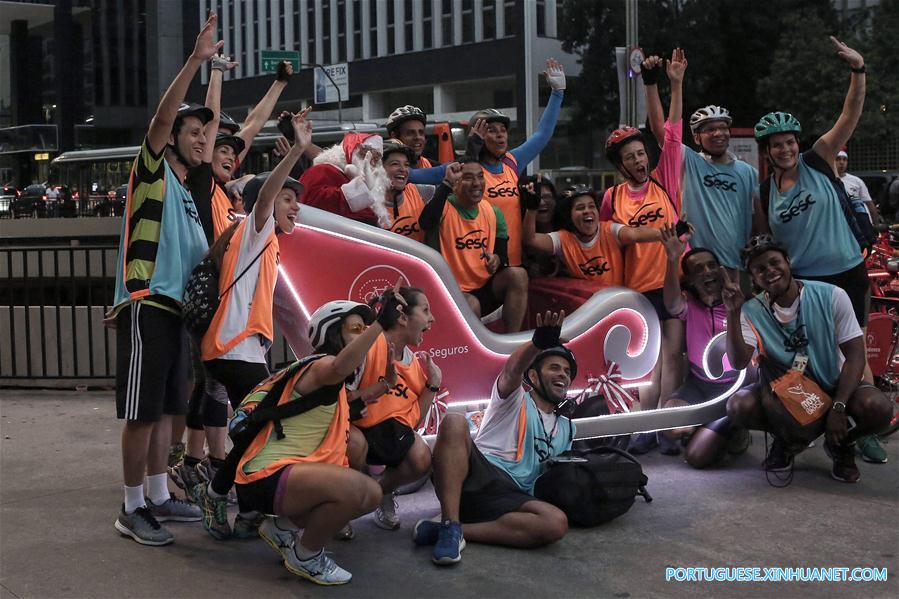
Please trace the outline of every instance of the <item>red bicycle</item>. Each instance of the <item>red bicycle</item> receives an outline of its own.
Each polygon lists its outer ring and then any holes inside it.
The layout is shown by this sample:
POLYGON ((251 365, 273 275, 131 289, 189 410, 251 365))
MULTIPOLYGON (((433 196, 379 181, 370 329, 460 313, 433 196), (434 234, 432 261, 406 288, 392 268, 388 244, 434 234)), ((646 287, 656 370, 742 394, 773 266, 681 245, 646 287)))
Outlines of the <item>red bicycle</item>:
POLYGON ((868 322, 866 341, 868 363, 874 376, 875 384, 890 397, 894 400, 894 414, 888 428, 880 437, 887 436, 899 430, 899 287, 899 252, 895 248, 899 243, 899 226, 894 225, 882 232, 878 241, 871 249, 866 262, 871 288, 871 311, 868 322))

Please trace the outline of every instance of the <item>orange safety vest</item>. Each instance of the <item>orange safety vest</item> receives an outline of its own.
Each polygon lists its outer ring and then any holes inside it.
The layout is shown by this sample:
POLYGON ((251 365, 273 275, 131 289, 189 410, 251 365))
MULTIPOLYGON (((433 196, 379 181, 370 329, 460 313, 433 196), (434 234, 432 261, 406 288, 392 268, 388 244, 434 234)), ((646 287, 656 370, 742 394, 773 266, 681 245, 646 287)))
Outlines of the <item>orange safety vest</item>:
POLYGON ((455 207, 448 200, 443 211, 439 232, 441 253, 455 277, 462 291, 467 292, 483 287, 491 277, 487 270, 487 254, 494 254, 497 227, 496 216, 492 206, 483 202, 477 204, 478 216, 472 220, 465 220, 455 207))
MULTIPOLYGON (((277 274, 277 268, 279 257, 279 243, 274 230, 268 241, 268 245, 259 258, 259 274, 252 300, 248 306, 233 306, 237 309, 248 311, 246 326, 242 332, 230 339, 220 339, 220 332, 228 315, 232 289, 222 299, 210 325, 201 342, 201 352, 203 361, 207 361, 220 357, 248 337, 258 333, 270 341, 273 341, 273 297, 277 274)), ((242 237, 246 226, 255 226, 252 218, 246 218, 237 227, 224 254, 219 282, 219 294, 223 293, 239 273, 236 272, 242 237)))
MULTIPOLYGON (((348 467, 347 451, 349 436, 349 408, 347 403, 345 387, 341 385, 338 394, 336 408, 326 435, 316 450, 308 456, 296 456, 275 461, 260 470, 248 474, 244 472, 244 468, 263 448, 269 442, 274 426, 273 422, 268 422, 245 451, 238 465, 235 482, 241 484, 248 484, 267 477, 287 465, 299 463, 320 463, 348 467)), ((279 406, 289 401, 296 385, 302 375, 312 364, 312 362, 292 376, 286 385, 278 402, 279 406)), ((254 393, 264 389, 264 386, 273 384, 277 377, 272 377, 254 389, 254 393)))
MULTIPOLYGON (((417 428, 420 416, 419 396, 426 390, 427 376, 417 356, 407 366, 398 360, 394 360, 394 366, 397 376, 397 383, 386 393, 380 396, 376 402, 367 405, 367 416, 353 423, 360 428, 368 428, 391 418, 401 421, 411 428, 417 428)), ((386 337, 381 334, 366 355, 365 368, 358 388, 362 389, 376 383, 385 374, 388 349, 386 337)))
POLYGON ((424 207, 424 202, 416 185, 412 184, 407 184, 403 192, 403 201, 397 208, 397 214, 394 216, 392 204, 387 206, 388 213, 390 213, 393 223, 389 229, 393 232, 405 236, 420 242, 424 241, 424 231, 422 230, 418 221, 424 207))
POLYGON ((214 240, 217 240, 225 230, 237 220, 234 216, 234 211, 231 202, 223 188, 218 184, 213 181, 213 190, 211 202, 211 209, 212 215, 214 240))
MULTIPOLYGON (((651 180, 641 202, 631 201, 627 183, 621 183, 612 189, 612 221, 634 227, 649 227, 660 229, 666 226, 673 226, 677 221, 675 209, 665 190, 651 180)), ((662 243, 635 243, 626 247, 624 251, 625 276, 624 285, 636 291, 643 292, 663 288, 667 255, 662 243)))
POLYGON ((508 257, 510 266, 520 266, 522 262, 522 216, 520 198, 517 186, 519 180, 516 161, 512 155, 507 152, 501 163, 503 168, 501 174, 494 174, 490 172, 482 165, 485 179, 485 189, 484 196, 489 202, 500 209, 506 220, 508 235, 508 257))
POLYGON ((584 279, 610 286, 622 286, 624 282, 624 262, 621 249, 615 239, 615 234, 612 230, 612 223, 608 221, 599 222, 599 230, 593 246, 589 249, 582 246, 574 233, 564 229, 559 231, 559 237, 563 260, 569 273, 573 278, 584 279))
POLYGON ((419 160, 418 163, 415 168, 430 168, 433 166, 429 159, 422 155, 419 160))

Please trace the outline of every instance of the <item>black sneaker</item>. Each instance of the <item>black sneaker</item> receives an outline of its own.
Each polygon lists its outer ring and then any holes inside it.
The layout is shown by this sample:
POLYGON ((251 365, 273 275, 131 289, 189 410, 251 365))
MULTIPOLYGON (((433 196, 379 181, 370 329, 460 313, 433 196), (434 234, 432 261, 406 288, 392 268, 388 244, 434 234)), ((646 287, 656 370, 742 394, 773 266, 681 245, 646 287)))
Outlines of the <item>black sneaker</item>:
POLYGON ((658 446, 658 440, 656 432, 649 432, 632 435, 627 451, 632 454, 637 455, 646 454, 654 448, 658 446))
POLYGON ((786 451, 784 445, 778 438, 774 438, 763 464, 764 468, 766 472, 786 472, 791 470, 793 465, 793 456, 786 451))
POLYGON ((860 473, 855 462, 855 444, 835 445, 826 440, 824 446, 825 452, 833 461, 831 472, 832 478, 839 481, 849 483, 856 483, 860 478, 860 473))
POLYGON ((669 456, 676 456, 681 454, 681 445, 676 441, 671 440, 668 436, 663 433, 658 433, 659 450, 661 454, 669 456))

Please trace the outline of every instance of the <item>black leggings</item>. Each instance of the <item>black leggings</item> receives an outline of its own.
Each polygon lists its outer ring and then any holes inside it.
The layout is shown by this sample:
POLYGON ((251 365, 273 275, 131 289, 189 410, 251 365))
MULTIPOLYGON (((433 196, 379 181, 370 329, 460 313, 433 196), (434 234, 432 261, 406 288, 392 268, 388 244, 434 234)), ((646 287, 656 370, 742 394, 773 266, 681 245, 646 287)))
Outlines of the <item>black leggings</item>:
POLYGON ((226 388, 210 374, 200 357, 199 342, 191 339, 190 349, 194 384, 192 393, 188 403, 188 410, 186 422, 188 428, 201 431, 206 427, 223 427, 227 424, 229 399, 226 388))
MULTIPOLYGON (((209 373, 227 389, 230 403, 235 410, 254 387, 267 378, 270 374, 266 364, 252 363, 234 360, 216 359, 204 363, 209 373)), ((220 496, 228 493, 233 485, 240 457, 232 452, 227 456, 223 465, 219 468, 211 482, 211 489, 220 496)), ((239 501, 239 508, 241 512, 251 511, 239 501)))

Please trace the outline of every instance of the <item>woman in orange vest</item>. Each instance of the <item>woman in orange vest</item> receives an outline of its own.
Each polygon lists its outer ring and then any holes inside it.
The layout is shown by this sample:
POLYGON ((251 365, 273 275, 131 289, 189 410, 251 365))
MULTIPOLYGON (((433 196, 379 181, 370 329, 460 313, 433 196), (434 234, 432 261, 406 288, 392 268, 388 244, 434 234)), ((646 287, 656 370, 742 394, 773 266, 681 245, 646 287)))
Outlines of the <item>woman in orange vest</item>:
POLYGON ((384 226, 391 231, 419 242, 424 242, 424 233, 419 224, 419 218, 426 202, 434 196, 435 188, 429 185, 416 185, 408 182, 410 167, 415 155, 412 149, 396 139, 384 140, 382 158, 382 163, 390 183, 385 196, 385 204, 390 220, 389 226, 384 226))
MULTIPOLYGON (((651 174, 648 154, 642 132, 632 127, 623 127, 612 132, 606 143, 606 155, 626 181, 605 191, 599 218, 631 226, 660 230, 677 224, 679 208, 674 201, 678 198, 681 172, 682 102, 682 82, 687 63, 682 50, 674 49, 666 70, 672 85, 668 119, 665 125, 665 141, 656 170, 651 174)), ((625 285, 644 295, 654 306, 662 326, 662 346, 650 387, 641 389, 640 400, 642 410, 656 409, 661 396, 663 401, 680 385, 682 378, 682 356, 684 341, 683 323, 668 313, 664 306, 663 291, 667 257, 662 244, 635 244, 625 249, 625 285)), ((657 444, 655 432, 638 435, 629 449, 634 453, 646 453, 657 444)), ((661 68, 663 60, 654 55, 643 62, 643 69, 661 68)))
POLYGON ((369 351, 362 368, 357 391, 351 393, 352 423, 364 437, 364 443, 351 451, 350 462, 354 468, 364 469, 366 463, 387 466, 380 482, 383 498, 375 513, 375 524, 389 531, 400 528, 400 521, 396 514, 395 490, 400 486, 417 481, 431 469, 431 454, 428 446, 416 431, 420 426, 441 386, 442 372, 427 353, 423 361, 409 348, 421 345, 424 334, 432 327, 435 320, 430 310, 428 299, 419 288, 403 287, 398 290, 405 301, 404 310, 385 322, 385 330, 369 351))
POLYGON ((260 536, 276 550, 289 571, 318 584, 333 585, 348 583, 353 577, 324 552, 324 544, 349 521, 372 511, 381 499, 381 490, 373 479, 349 467, 347 456, 350 426, 345 383, 358 377, 357 370, 374 343, 383 338, 384 325, 406 310, 405 301, 395 289, 382 296, 377 317, 369 306, 345 300, 332 301, 317 309, 310 318, 309 339, 317 354, 304 359, 267 380, 248 396, 242 407, 245 411, 274 389, 277 381, 288 377, 275 404, 280 407, 292 403, 302 411, 278 420, 268 420, 241 454, 236 477, 239 500, 261 513, 277 515, 264 520, 259 529, 260 536))
MULTIPOLYGON (((259 175, 246 184, 243 201, 248 212, 247 217, 224 232, 209 251, 220 267, 219 288, 221 302, 200 344, 203 363, 214 378, 225 386, 231 404, 235 409, 255 385, 269 376, 266 354, 274 338, 272 308, 279 253, 278 234, 292 234, 299 210, 298 197, 303 190, 299 182, 289 177, 288 173, 311 140, 311 123, 305 120, 306 110, 292 117, 296 141, 287 156, 272 172, 259 175)), ((215 539, 229 538, 232 533, 227 517, 227 493, 233 485, 237 463, 230 455, 216 472, 205 491, 195 494, 200 500, 204 513, 204 526, 215 539)), ((242 536, 250 536, 260 523, 260 516, 241 505, 234 531, 239 529, 242 536)))
POLYGON ((534 187, 539 184, 539 180, 521 187, 521 194, 527 209, 524 221, 523 241, 526 246, 547 254, 552 254, 561 259, 570 277, 592 281, 599 287, 624 285, 624 264, 621 249, 634 243, 661 241, 661 233, 658 229, 634 227, 608 221, 600 221, 596 195, 592 188, 581 186, 572 187, 563 192, 558 207, 562 229, 546 234, 536 232, 536 215, 541 200, 534 187))

